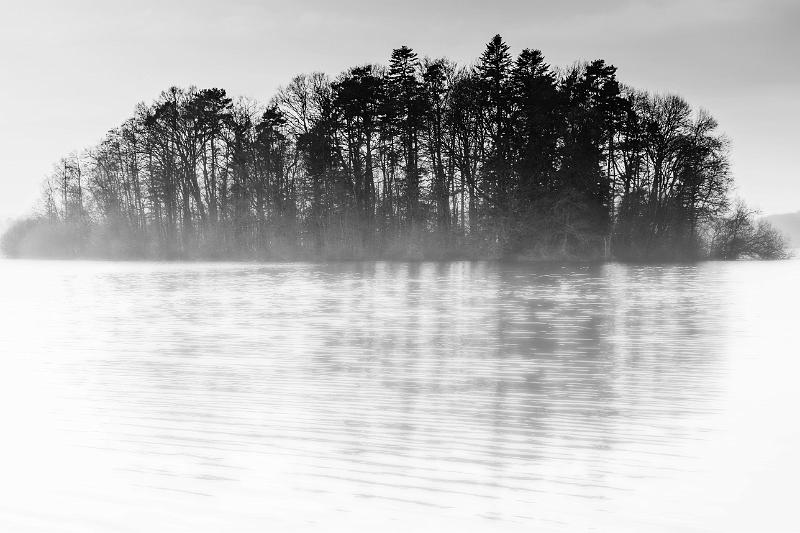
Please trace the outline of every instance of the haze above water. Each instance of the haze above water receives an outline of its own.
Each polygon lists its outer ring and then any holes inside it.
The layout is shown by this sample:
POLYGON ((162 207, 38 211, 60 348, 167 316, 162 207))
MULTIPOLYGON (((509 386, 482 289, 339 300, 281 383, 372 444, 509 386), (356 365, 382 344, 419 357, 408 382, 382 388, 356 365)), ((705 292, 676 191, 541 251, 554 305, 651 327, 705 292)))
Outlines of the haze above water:
POLYGON ((531 267, 473 263, 413 264, 186 264, 0 261, 0 530, 18 532, 423 531, 798 531, 795 484, 800 475, 798 308, 800 304, 800 261, 656 266, 531 267))

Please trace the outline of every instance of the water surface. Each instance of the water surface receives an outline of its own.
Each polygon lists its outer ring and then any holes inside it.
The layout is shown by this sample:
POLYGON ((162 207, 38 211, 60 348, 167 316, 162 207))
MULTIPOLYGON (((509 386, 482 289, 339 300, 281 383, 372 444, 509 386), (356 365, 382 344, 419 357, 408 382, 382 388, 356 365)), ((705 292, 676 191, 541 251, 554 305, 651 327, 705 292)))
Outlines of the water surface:
POLYGON ((794 512, 800 443, 797 328, 800 285, 800 261, 704 263, 698 265, 530 267, 485 263, 209 264, 0 261, 0 531, 82 532, 431 531, 799 531, 794 512))

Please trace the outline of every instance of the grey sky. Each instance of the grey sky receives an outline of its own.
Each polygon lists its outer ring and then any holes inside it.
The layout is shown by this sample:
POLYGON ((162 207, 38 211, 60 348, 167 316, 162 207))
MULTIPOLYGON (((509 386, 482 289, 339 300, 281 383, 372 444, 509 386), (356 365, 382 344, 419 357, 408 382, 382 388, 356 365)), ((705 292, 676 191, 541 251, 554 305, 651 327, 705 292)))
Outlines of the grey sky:
POLYGON ((170 85, 216 86, 264 102, 296 73, 320 70, 334 74, 352 65, 386 61, 391 49, 405 43, 422 55, 446 56, 465 64, 474 60, 494 33, 501 33, 515 52, 525 47, 540 48, 552 65, 568 65, 577 60, 602 58, 617 66, 619 78, 627 84, 660 92, 677 92, 693 105, 711 110, 733 142, 732 160, 739 195, 768 214, 800 209, 800 175, 793 157, 800 146, 800 31, 800 3, 796 0, 662 0, 460 1, 410 0, 403 3, 360 0, 257 1, 253 0, 212 1, 140 0, 134 2, 77 0, 0 1, 0 215, 18 215, 29 210, 39 194, 41 181, 60 156, 98 142, 105 132, 129 116, 138 101, 149 101, 170 85))

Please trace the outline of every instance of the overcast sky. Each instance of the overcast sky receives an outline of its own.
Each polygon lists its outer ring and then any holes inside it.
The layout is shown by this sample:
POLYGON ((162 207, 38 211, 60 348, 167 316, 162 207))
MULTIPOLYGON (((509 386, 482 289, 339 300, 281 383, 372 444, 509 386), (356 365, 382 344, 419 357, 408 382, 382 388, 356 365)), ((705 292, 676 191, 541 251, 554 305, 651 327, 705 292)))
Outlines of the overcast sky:
POLYGON ((17 216, 29 210, 39 195, 42 180, 59 157, 98 142, 106 131, 130 116, 137 101, 150 101, 171 85, 225 88, 231 96, 247 96, 265 102, 295 74, 319 70, 334 74, 354 64, 386 61, 392 49, 406 43, 423 56, 446 56, 462 63, 472 63, 492 36, 500 32, 516 53, 524 47, 540 48, 552 65, 569 65, 575 61, 602 58, 618 67, 618 79, 636 87, 682 95, 694 106, 709 109, 732 140, 732 161, 739 195, 768 214, 800 210, 800 175, 795 160, 800 148, 800 0, 500 0, 480 2, 468 0, 385 2, 361 0, 225 0, 138 0, 133 2, 76 0, 0 1, 0 216, 17 216))

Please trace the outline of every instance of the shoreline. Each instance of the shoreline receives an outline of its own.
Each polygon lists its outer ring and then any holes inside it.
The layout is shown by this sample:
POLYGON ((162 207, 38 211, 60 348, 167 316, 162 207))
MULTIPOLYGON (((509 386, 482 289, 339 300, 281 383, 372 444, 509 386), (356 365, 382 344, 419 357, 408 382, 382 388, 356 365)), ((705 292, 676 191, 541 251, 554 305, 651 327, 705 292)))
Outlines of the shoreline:
POLYGON ((799 250, 797 250, 789 256, 781 259, 742 258, 732 259, 709 258, 658 260, 627 260, 614 258, 604 259, 566 259, 544 258, 490 258, 482 257, 415 258, 368 257, 364 258, 305 258, 301 257, 289 258, 214 258, 206 257, 182 258, 122 257, 88 256, 8 256, 0 254, 0 260, 13 261, 42 261, 122 263, 206 264, 252 264, 256 265, 295 264, 317 264, 396 263, 413 264, 432 263, 436 264, 465 262, 470 263, 488 263, 502 265, 576 266, 600 266, 612 264, 618 264, 634 266, 681 265, 692 266, 700 263, 761 262, 782 261, 795 259, 799 250))

